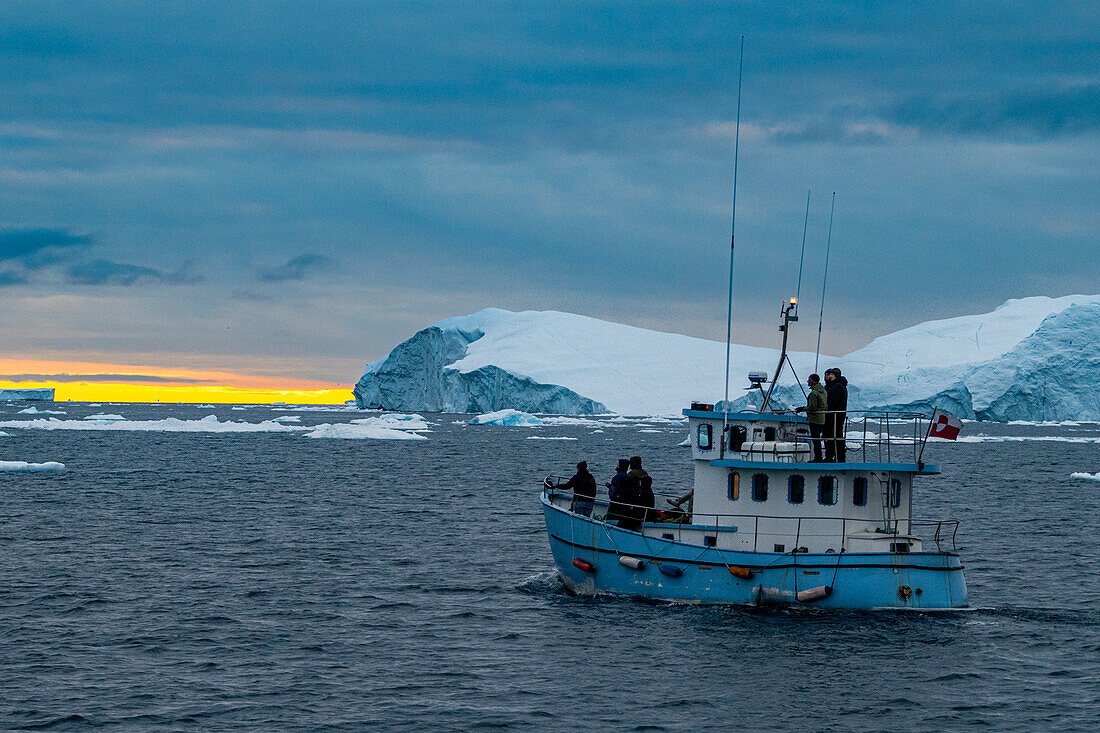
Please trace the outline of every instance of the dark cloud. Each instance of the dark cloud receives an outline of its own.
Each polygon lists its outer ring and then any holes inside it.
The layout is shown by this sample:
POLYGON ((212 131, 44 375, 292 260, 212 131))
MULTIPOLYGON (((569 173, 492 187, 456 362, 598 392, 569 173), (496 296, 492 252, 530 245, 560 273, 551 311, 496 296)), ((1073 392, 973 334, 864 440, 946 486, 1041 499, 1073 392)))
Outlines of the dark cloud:
POLYGON ((197 283, 203 279, 194 272, 193 262, 186 263, 174 272, 168 272, 144 266, 101 259, 72 265, 68 269, 68 279, 70 283, 81 285, 107 285, 130 286, 140 283, 181 284, 197 283))
POLYGON ((8 270, 9 271, 0 271, 0 287, 24 284, 28 282, 26 276, 20 273, 8 270))
POLYGON ((48 228, 10 228, 0 230, 0 261, 16 262, 26 269, 38 269, 54 263, 77 250, 93 245, 93 239, 88 235, 75 234, 66 229, 48 228))
POLYGON ((902 124, 918 126, 924 131, 943 134, 993 136, 1003 135, 1047 138, 1100 131, 1100 83, 1091 83, 1060 87, 1038 87, 964 96, 926 97, 908 99, 891 112, 891 117, 902 124))
POLYGON ((261 281, 270 282, 298 281, 306 279, 323 271, 334 264, 332 259, 323 255, 307 253, 298 256, 281 265, 270 268, 263 268, 258 271, 257 276, 261 281))
POLYGON ((16 382, 40 382, 44 381, 65 382, 106 382, 113 383, 118 382, 211 384, 213 380, 208 380, 140 374, 12 374, 8 375, 0 375, 0 380, 16 382))

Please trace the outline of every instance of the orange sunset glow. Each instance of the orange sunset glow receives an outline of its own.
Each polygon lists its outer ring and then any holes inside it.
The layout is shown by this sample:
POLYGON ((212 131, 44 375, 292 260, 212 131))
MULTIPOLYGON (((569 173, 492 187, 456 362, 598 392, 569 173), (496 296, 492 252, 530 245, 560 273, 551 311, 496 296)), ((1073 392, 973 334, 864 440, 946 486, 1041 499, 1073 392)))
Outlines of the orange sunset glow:
POLYGON ((55 401, 116 402, 248 403, 341 404, 353 398, 350 387, 338 387, 318 381, 246 375, 221 371, 65 361, 50 361, 0 358, 0 389, 46 387, 55 388, 55 401))

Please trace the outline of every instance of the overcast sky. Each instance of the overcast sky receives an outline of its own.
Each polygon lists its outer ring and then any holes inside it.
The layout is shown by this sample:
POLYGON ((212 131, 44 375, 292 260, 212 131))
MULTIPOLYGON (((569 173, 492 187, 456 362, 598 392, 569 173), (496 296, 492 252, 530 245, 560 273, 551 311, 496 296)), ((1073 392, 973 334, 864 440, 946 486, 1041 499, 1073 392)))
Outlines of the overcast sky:
POLYGON ((1100 292, 1100 10, 1095 3, 857 3, 285 2, 7 2, 0 4, 0 356, 190 366, 353 382, 362 366, 431 321, 488 307, 556 309, 715 339, 724 339, 739 36, 746 35, 736 255, 735 340, 774 346, 780 300, 795 294, 806 192, 812 190, 800 329, 793 346, 813 349, 831 191, 837 192, 823 350, 840 355, 881 334, 931 318, 987 311, 1011 297, 1100 292))

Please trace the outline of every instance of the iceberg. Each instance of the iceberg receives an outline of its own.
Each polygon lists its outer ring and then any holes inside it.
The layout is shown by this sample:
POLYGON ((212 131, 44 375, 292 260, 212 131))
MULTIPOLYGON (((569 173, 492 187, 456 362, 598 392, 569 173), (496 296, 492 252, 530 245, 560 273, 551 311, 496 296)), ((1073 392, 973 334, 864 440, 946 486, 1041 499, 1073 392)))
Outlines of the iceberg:
POLYGON ((543 421, 536 416, 520 411, 512 409, 505 409, 476 416, 469 421, 469 425, 516 426, 531 427, 543 425, 543 421))
MULTIPOLYGON (((724 390, 725 343, 643 329, 558 311, 513 312, 493 308, 433 323, 396 347, 385 358, 368 365, 354 390, 359 408, 479 413, 504 409, 564 415, 677 415, 693 401, 716 402, 724 390)), ((967 420, 1100 421, 1100 295, 1073 295, 1059 298, 1033 297, 1010 300, 989 313, 930 321, 883 336, 847 356, 821 356, 821 369, 838 365, 849 380, 849 409, 947 410, 967 420)), ((756 409, 762 401, 759 391, 744 392, 742 378, 749 370, 773 370, 778 360, 778 350, 734 344, 731 356, 731 409, 756 409)), ((789 353, 798 380, 786 369, 772 399, 779 406, 804 404, 801 382, 814 367, 813 353, 789 353)))
POLYGON ((377 439, 400 440, 427 440, 424 436, 414 433, 376 425, 370 425, 342 423, 338 424, 320 424, 307 433, 303 437, 317 439, 323 438, 338 439, 377 439))
POLYGON ((53 402, 55 398, 55 390, 52 388, 27 388, 23 389, 0 389, 0 401, 44 401, 53 402))
POLYGON ((1087 480, 1096 481, 1100 482, 1100 471, 1094 474, 1090 474, 1086 472, 1075 472, 1071 474, 1071 478, 1083 480, 1087 480))

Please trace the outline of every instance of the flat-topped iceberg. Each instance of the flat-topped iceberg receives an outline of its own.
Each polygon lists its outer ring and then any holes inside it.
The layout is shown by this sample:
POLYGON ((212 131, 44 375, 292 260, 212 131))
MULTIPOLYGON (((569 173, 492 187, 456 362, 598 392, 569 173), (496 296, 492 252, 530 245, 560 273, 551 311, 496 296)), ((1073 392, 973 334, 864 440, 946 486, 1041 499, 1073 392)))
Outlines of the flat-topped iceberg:
MULTIPOLYGON (((370 364, 354 389, 359 407, 478 413, 504 409, 557 414, 676 415, 693 401, 716 402, 723 393, 724 343, 643 329, 557 311, 512 312, 490 308, 471 315, 439 321, 413 335, 380 361, 370 364)), ((1034 297, 1011 300, 989 313, 926 322, 879 338, 844 357, 821 356, 820 369, 839 365, 849 380, 850 409, 890 407, 928 411, 937 407, 971 420, 1100 420, 1100 296, 1075 295, 1060 298, 1034 297)), ((751 370, 773 371, 779 355, 776 349, 733 345, 731 361, 732 408, 746 409, 760 404, 759 393, 742 391, 744 375, 751 370)), ((802 389, 787 369, 774 397, 780 405, 802 404, 802 389)), ((814 354, 794 351, 789 355, 800 382, 814 367, 814 354)))

